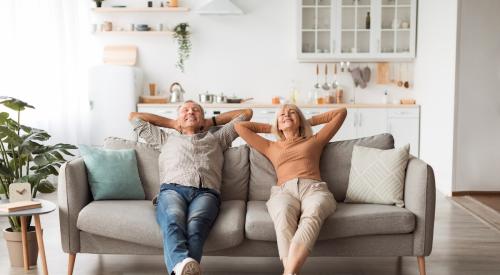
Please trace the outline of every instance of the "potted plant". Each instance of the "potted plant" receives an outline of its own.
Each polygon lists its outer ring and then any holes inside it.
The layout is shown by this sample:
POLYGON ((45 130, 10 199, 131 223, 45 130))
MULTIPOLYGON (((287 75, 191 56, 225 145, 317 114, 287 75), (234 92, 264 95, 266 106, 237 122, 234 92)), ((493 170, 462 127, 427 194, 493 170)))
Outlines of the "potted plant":
POLYGON ((94 0, 95 4, 96 2, 96 7, 99 8, 101 8, 102 4, 102 2, 106 1, 104 0, 94 0))
POLYGON ((173 36, 176 40, 178 47, 178 58, 177 62, 176 67, 180 69, 180 71, 184 73, 185 65, 185 61, 189 58, 191 50, 191 45, 190 36, 191 34, 189 30, 189 23, 180 23, 174 27, 173 32, 174 32, 173 36))
MULTIPOLYGON (((8 199, 9 197, 9 187, 12 183, 21 182, 29 182, 31 186, 31 194, 34 199, 39 192, 44 193, 50 193, 55 191, 55 186, 50 182, 49 177, 58 175, 58 169, 65 160, 64 155, 69 156, 74 156, 67 150, 78 148, 72 145, 60 143, 53 145, 45 145, 44 143, 49 140, 50 136, 46 131, 34 128, 21 124, 20 120, 22 111, 28 108, 34 109, 34 107, 20 100, 10 97, 0 96, 0 104, 16 112, 13 119, 8 112, 0 112, 0 193, 8 199)), ((9 217, 10 227, 3 230, 6 241, 13 240, 15 243, 8 243, 11 265, 16 266, 23 266, 21 243, 21 225, 19 217, 9 217)), ((30 265, 35 265, 37 252, 36 239, 33 227, 30 227, 31 217, 27 218, 28 236, 28 240, 33 240, 33 244, 29 245, 30 249, 35 249, 30 254, 30 265)))

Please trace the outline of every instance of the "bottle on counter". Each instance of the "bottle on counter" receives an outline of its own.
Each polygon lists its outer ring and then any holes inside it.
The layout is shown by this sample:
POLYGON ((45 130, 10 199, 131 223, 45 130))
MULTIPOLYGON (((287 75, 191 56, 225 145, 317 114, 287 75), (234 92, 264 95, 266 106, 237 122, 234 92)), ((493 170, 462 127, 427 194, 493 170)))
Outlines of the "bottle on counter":
POLYGON ((299 91, 296 86, 295 81, 292 80, 290 88, 289 101, 289 102, 293 104, 297 104, 299 100, 299 95, 300 95, 299 91))
POLYGON ((339 87, 338 87, 336 91, 336 103, 338 104, 342 104, 343 102, 343 89, 339 87))

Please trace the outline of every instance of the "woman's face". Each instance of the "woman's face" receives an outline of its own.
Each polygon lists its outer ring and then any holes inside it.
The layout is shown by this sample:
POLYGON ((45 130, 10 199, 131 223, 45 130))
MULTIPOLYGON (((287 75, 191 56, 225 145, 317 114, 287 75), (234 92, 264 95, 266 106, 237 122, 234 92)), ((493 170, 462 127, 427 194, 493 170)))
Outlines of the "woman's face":
POLYGON ((288 107, 284 107, 278 114, 278 130, 285 131, 285 130, 294 132, 298 132, 300 127, 300 118, 296 110, 288 107))

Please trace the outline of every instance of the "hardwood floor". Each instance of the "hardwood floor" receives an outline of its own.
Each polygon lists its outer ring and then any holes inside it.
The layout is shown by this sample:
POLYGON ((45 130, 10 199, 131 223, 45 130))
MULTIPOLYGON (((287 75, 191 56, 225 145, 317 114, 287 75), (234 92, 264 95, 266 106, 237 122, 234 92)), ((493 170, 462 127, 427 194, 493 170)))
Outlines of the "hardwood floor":
POLYGON ((472 195, 471 197, 476 200, 480 202, 494 210, 500 213, 500 195, 472 195))
MULTIPOLYGON (((500 274, 500 232, 471 214, 466 209, 455 202, 456 198, 447 198, 438 194, 433 252, 426 260, 427 274, 434 275, 496 275, 500 274)), ((417 257, 361 258, 329 258, 319 257, 308 259, 302 274, 326 274, 383 275, 418 275, 417 257)), ((167 274, 161 256, 139 256, 97 255, 77 254, 74 270, 75 275, 92 275, 97 274, 110 275, 167 274)), ((280 263, 277 258, 241 258, 219 257, 204 257, 202 267, 205 275, 246 274, 280 274, 281 270, 280 263)), ((50 214, 41 216, 41 221, 44 228, 46 254, 49 274, 66 274, 67 269, 68 255, 62 252, 60 245, 59 229, 57 211, 50 214)), ((42 274, 41 266, 34 267, 28 272, 24 272, 22 268, 11 268, 10 266, 3 236, 0 236, 0 274, 7 275, 42 274)), ((0 228, 5 228, 9 225, 5 218, 0 218, 0 228)), ((55 202, 55 194, 43 197, 55 202)))

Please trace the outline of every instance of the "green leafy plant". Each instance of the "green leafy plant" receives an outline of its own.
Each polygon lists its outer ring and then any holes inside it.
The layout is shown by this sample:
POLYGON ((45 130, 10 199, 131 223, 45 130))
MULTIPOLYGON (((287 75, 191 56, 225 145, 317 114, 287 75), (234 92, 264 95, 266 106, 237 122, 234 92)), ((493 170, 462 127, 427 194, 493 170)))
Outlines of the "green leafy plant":
POLYGON ((189 23, 180 23, 173 28, 174 33, 173 36, 176 39, 178 47, 178 58, 177 62, 176 67, 180 69, 180 71, 184 73, 185 67, 185 61, 189 58, 191 50, 191 45, 190 36, 191 34, 189 30, 189 23))
MULTIPOLYGON (((47 178, 52 175, 58 175, 58 169, 65 160, 63 155, 74 156, 68 150, 78 148, 72 145, 60 143, 53 145, 45 145, 42 143, 48 141, 51 136, 46 131, 27 126, 20 123, 21 112, 27 108, 35 109, 34 107, 20 100, 10 97, 0 96, 0 104, 16 112, 18 117, 13 120, 7 112, 0 112, 0 193, 9 198, 9 188, 10 184, 18 182, 29 182, 31 186, 31 194, 34 199, 38 192, 45 193, 50 193, 54 192, 56 188, 47 178)), ((21 229, 19 217, 9 217, 9 221, 11 226, 12 231, 20 231, 21 229)))

